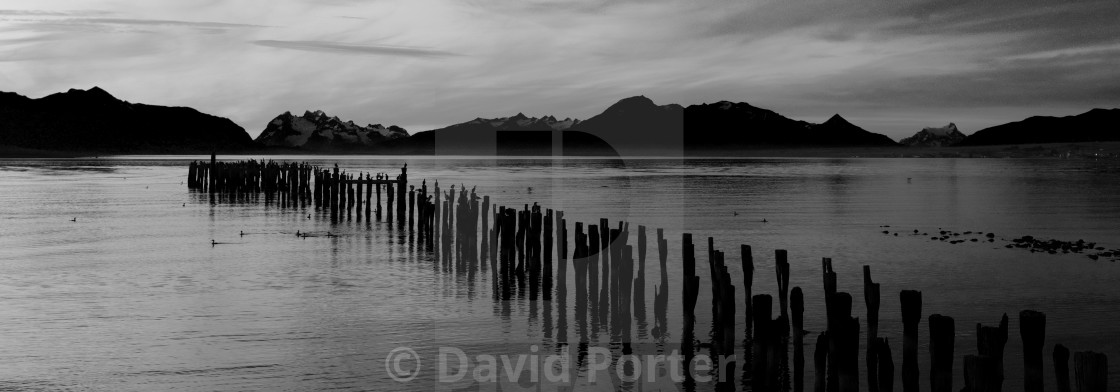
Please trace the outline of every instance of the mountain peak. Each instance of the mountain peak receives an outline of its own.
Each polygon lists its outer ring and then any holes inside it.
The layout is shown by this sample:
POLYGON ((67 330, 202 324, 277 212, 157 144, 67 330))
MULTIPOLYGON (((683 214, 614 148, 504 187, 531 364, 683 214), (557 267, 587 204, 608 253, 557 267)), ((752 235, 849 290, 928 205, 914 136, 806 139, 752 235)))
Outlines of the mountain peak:
POLYGON ((966 138, 957 128, 955 124, 951 122, 947 125, 942 127, 926 127, 912 136, 902 139, 899 143, 909 146, 938 147, 955 145, 966 138))
POLYGON ((625 104, 626 105, 634 105, 653 106, 657 105, 649 98, 642 95, 630 97, 618 101, 615 105, 625 104))
POLYGON ((95 86, 87 90, 70 88, 67 92, 61 94, 61 96, 76 97, 106 101, 120 101, 109 93, 99 87, 95 86))
POLYGON ((837 113, 830 117, 825 123, 846 124, 850 124, 850 122, 845 119, 840 115, 837 113))

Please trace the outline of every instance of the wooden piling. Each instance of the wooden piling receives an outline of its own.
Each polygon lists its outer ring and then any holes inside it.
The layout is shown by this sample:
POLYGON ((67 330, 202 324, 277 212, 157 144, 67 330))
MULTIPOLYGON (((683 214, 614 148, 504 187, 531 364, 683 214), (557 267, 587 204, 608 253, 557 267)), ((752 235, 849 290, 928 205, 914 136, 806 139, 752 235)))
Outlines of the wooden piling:
POLYGON ((1008 327, 1008 317, 1004 313, 998 327, 987 327, 977 322, 976 329, 978 358, 974 360, 977 370, 981 370, 981 374, 977 374, 977 380, 982 382, 978 390, 987 391, 1001 391, 1004 377, 1003 363, 1004 349, 1007 341, 1008 327))
POLYGON ((826 331, 818 334, 815 346, 814 357, 815 376, 814 389, 815 392, 826 392, 828 375, 827 372, 827 363, 829 347, 828 344, 829 338, 826 331))
POLYGON ((1070 355, 1069 350, 1064 346, 1058 343, 1054 348, 1052 356, 1055 370, 1055 377, 1057 389, 1058 392, 1071 392, 1068 362, 1070 355))
POLYGON ((874 343, 876 342, 878 329, 880 298, 880 284, 872 282, 870 266, 863 266, 864 280, 864 292, 865 304, 867 312, 867 324, 868 328, 866 350, 866 366, 869 392, 878 392, 878 366, 876 362, 876 357, 877 351, 874 343))
POLYGON ((930 380, 932 392, 952 392, 952 373, 953 367, 955 330, 953 318, 934 313, 928 319, 930 334, 930 380))
POLYGON ((877 373, 878 379, 876 384, 879 388, 880 392, 894 392, 894 364, 888 340, 885 338, 876 338, 875 342, 876 352, 877 373))
POLYGON ((790 297, 790 310, 792 318, 792 335, 794 352, 793 357, 793 363, 792 386, 794 392, 804 392, 804 350, 803 346, 804 326, 803 314, 804 312, 804 302, 803 293, 800 287, 793 287, 790 297))
POLYGON ((903 337, 903 359, 901 373, 903 392, 919 392, 919 372, 917 360, 918 332, 918 327, 921 317, 922 300, 920 291, 904 290, 900 292, 901 310, 904 328, 903 337))
POLYGON ((768 371, 772 366, 768 363, 770 355, 768 351, 773 347, 769 343, 772 333, 771 328, 773 324, 771 318, 773 301, 771 296, 766 294, 760 294, 752 296, 752 320, 754 332, 754 339, 752 340, 751 379, 752 390, 763 391, 777 390, 779 386, 771 383, 772 378, 768 371))
POLYGON ((1107 382, 1108 374, 1107 359, 1106 354, 1088 351, 1074 353, 1074 359, 1075 379, 1078 392, 1103 392, 1107 391, 1107 382))
POLYGON ((1044 313, 1031 310, 1024 310, 1019 313, 1020 333, 1023 346, 1024 370, 1024 384, 1026 392, 1043 392, 1043 369, 1042 350, 1044 345, 1046 317, 1044 313))

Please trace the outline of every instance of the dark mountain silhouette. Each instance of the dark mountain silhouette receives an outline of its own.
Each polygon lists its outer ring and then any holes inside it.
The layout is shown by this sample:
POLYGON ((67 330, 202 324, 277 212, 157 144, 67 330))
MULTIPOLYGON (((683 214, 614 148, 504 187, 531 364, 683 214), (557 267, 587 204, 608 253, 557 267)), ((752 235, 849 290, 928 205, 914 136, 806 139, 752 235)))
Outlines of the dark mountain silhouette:
POLYGON ((572 129, 588 133, 603 139, 624 156, 631 155, 666 154, 679 155, 684 145, 684 108, 677 104, 657 105, 647 97, 637 96, 621 100, 607 108, 604 112, 576 125, 572 129))
POLYGON ((202 113, 194 109, 185 107, 170 107, 131 103, 117 99, 101 88, 95 87, 88 90, 73 89, 34 100, 15 93, 0 92, 0 144, 26 148, 55 150, 122 152, 206 152, 217 150, 229 151, 251 149, 255 146, 245 130, 228 119, 202 113))
POLYGON ((966 137, 959 145, 966 146, 1012 144, 1112 141, 1120 141, 1120 131, 1116 131, 1120 123, 1120 109, 1093 109, 1088 112, 1073 116, 1057 117, 1035 116, 1019 121, 986 128, 966 137))
POLYGON ((834 114, 831 118, 824 123, 810 127, 808 142, 801 144, 828 146, 897 146, 898 144, 887 136, 867 131, 849 122, 838 114, 834 114))
POLYGON ((264 146, 291 147, 315 150, 357 150, 375 146, 388 140, 409 137, 408 131, 394 125, 387 128, 380 124, 363 126, 358 125, 351 121, 344 122, 337 117, 329 116, 322 111, 307 111, 301 116, 295 116, 288 112, 283 113, 272 120, 254 141, 264 146))
POLYGON ((923 147, 945 147, 955 145, 959 143, 967 137, 959 131, 955 124, 951 123, 943 127, 927 127, 918 132, 914 135, 901 140, 900 144, 908 146, 923 147))
POLYGON ((769 147, 795 147, 898 146, 891 138, 863 130, 836 114, 822 125, 789 119, 769 110, 754 107, 745 103, 722 102, 684 107, 676 104, 658 105, 645 96, 635 96, 618 101, 598 115, 584 121, 572 120, 557 121, 551 116, 539 119, 522 115, 493 119, 478 119, 388 142, 383 147, 393 153, 453 155, 461 154, 534 155, 552 155, 552 146, 560 142, 565 155, 591 155, 605 151, 617 152, 621 156, 644 155, 702 155, 708 152, 726 152, 748 148, 769 147), (561 129, 570 122, 570 128, 561 134, 562 142, 549 131, 561 129))
POLYGON ((716 103, 695 105, 685 108, 684 117, 686 133, 685 142, 689 150, 697 152, 708 150, 730 150, 755 147, 844 146, 896 146, 896 142, 885 136, 870 132, 852 124, 837 114, 821 125, 787 118, 771 110, 755 107, 747 103, 722 101, 716 103))

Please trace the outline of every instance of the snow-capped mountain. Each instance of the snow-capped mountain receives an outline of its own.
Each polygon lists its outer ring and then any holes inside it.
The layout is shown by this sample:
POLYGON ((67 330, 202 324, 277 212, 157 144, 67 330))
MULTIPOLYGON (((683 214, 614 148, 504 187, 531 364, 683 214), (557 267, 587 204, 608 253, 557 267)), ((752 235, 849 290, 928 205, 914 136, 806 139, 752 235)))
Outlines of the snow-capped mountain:
POLYGON ((295 147, 312 149, 335 148, 350 148, 374 146, 384 141, 408 137, 408 131, 394 125, 387 128, 380 124, 361 126, 351 121, 344 122, 337 117, 328 115, 320 110, 306 112, 301 116, 294 116, 288 111, 271 120, 264 130, 255 140, 262 145, 269 146, 295 147))
POLYGON ((528 117, 521 112, 513 116, 493 118, 477 118, 473 120, 445 127, 436 131, 457 131, 468 130, 477 131, 484 130, 507 131, 549 131, 553 130, 558 131, 566 130, 581 123, 576 119, 567 118, 560 120, 550 115, 542 117, 528 117))
POLYGON ((942 127, 930 127, 924 128, 911 137, 905 138, 900 141, 901 144, 909 146, 936 147, 952 146, 964 140, 966 136, 958 130, 955 124, 951 123, 942 127))

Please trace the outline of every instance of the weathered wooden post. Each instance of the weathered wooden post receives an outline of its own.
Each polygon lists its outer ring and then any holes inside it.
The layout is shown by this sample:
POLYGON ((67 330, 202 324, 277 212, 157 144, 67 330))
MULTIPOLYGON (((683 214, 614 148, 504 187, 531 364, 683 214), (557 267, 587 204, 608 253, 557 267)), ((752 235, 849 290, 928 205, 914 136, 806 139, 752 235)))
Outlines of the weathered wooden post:
POLYGON ((592 224, 587 225, 588 247, 588 253, 585 257, 588 269, 588 295, 589 307, 593 323, 598 324, 600 319, 600 315, 604 315, 608 313, 600 303, 600 296, 605 302, 606 298, 605 293, 600 294, 599 287, 599 279, 598 260, 603 253, 600 250, 599 243, 600 239, 599 230, 599 226, 592 224))
POLYGON ((828 332, 823 332, 818 335, 815 346, 814 357, 815 377, 814 392, 826 392, 827 382, 828 376, 826 367, 828 358, 829 342, 828 332))
MULTIPOLYGON (((834 304, 837 291, 837 276, 832 267, 832 262, 831 258, 822 258, 822 285, 825 293, 826 323, 826 329, 829 342, 826 389, 830 392, 835 392, 840 390, 840 379, 838 361, 838 353, 834 351, 835 341, 840 338, 840 334, 836 330, 838 317, 836 317, 837 311, 834 304)), ((850 317, 850 309, 848 315, 850 317)))
POLYGON ((695 316, 694 312, 699 290, 699 278, 695 273, 695 262, 694 247, 692 241, 692 236, 689 232, 682 234, 682 261, 684 265, 684 274, 682 288, 682 299, 684 318, 684 324, 682 340, 682 349, 687 357, 692 353, 694 332, 695 316))
MULTIPOLYGON (((588 294, 586 278, 588 270, 587 259, 588 254, 587 237, 584 233, 583 222, 575 222, 575 247, 573 255, 573 264, 575 268, 576 296, 576 314, 577 320, 586 320, 586 316, 588 301, 588 294)), ((585 325, 585 322, 580 322, 581 325, 585 325)))
POLYGON ((386 197, 386 222, 392 223, 393 221, 394 210, 395 194, 393 190, 394 186, 394 182, 388 181, 383 185, 385 185, 386 197))
POLYGON ((362 181, 363 176, 360 172, 357 176, 357 181, 359 181, 355 184, 356 192, 355 202, 356 204, 356 210, 358 221, 361 221, 363 209, 363 188, 364 184, 362 181))
POLYGON ((751 372, 751 384, 752 390, 765 391, 778 390, 779 385, 770 385, 771 377, 768 371, 774 365, 769 363, 769 350, 774 348, 771 343, 773 322, 771 316, 773 303, 772 296, 765 294, 760 294, 752 297, 752 318, 754 337, 751 343, 752 347, 751 372))
POLYGON ((928 319, 930 334, 930 359, 931 369, 930 379, 932 392, 952 392, 952 365, 954 358, 954 350, 955 328, 953 318, 934 313, 928 319))
POLYGON ((664 230, 661 228, 657 228, 657 235, 660 275, 659 285, 655 285, 655 324, 654 333, 655 337, 659 338, 665 335, 667 327, 668 278, 667 265, 667 258, 668 250, 667 241, 664 237, 664 230))
POLYGON ((918 327, 921 317, 922 300, 920 291, 904 290, 900 292, 901 310, 904 328, 903 337, 903 360, 901 373, 903 392, 919 392, 919 372, 917 360, 918 332, 918 327))
POLYGON ((373 189, 375 186, 372 181, 370 174, 366 172, 365 177, 366 184, 365 201, 365 215, 367 222, 370 221, 371 215, 371 200, 373 189))
POLYGON ((792 335, 794 350, 792 384, 794 392, 804 392, 804 350, 803 346, 804 326, 803 316, 804 310, 804 302, 803 293, 800 287, 793 287, 790 298, 790 309, 792 317, 792 335))
POLYGON ((637 263, 636 275, 633 281, 632 294, 634 315, 640 320, 644 320, 645 314, 645 270, 646 248, 646 226, 639 225, 637 249, 638 256, 637 263))
MULTIPOLYGON (((750 245, 741 244, 741 266, 744 277, 744 288, 745 298, 753 298, 753 284, 754 266, 752 249, 750 245)), ((752 301, 745 301, 745 314, 747 320, 753 320, 752 301)), ((746 322, 746 327, 745 338, 749 339, 753 339, 753 322, 746 322)))
POLYGON ((1107 391, 1107 382, 1108 374, 1107 359, 1106 354, 1088 351, 1074 353, 1074 358, 1075 378, 1078 392, 1103 392, 1107 391))
MULTIPOLYGON (((552 300, 553 280, 553 243, 554 235, 553 231, 554 219, 554 213, 552 209, 547 209, 544 219, 544 230, 543 239, 544 243, 543 262, 543 297, 546 302, 552 300)), ((483 242, 486 242, 484 236, 483 242)))
POLYGON ((876 350, 877 373, 878 377, 877 384, 881 392, 894 392, 894 364, 889 344, 886 338, 876 338, 875 344, 876 350))
POLYGON ((398 178, 397 191, 398 189, 397 200, 397 210, 398 224, 403 225, 405 221, 406 208, 405 204, 406 196, 406 190, 408 186, 407 173, 407 163, 401 169, 401 173, 398 178))
MULTIPOLYGON (((830 303, 832 319, 829 329, 829 356, 830 366, 836 368, 837 391, 846 392, 858 392, 859 386, 858 356, 859 334, 860 325, 858 319, 851 317, 852 301, 851 295, 845 292, 838 292, 833 294, 830 303)), ((832 383, 830 378, 830 389, 832 383)))
POLYGON ((998 327, 986 327, 977 322, 976 329, 978 357, 978 367, 986 373, 982 377, 985 385, 980 390, 1001 391, 1004 377, 1003 366, 1003 352, 1007 341, 1008 327, 1008 316, 1004 314, 998 327))
POLYGON ((558 245, 557 248, 558 256, 557 281, 557 295, 562 306, 566 305, 567 282, 568 248, 566 221, 563 217, 563 211, 556 211, 556 218, 558 223, 557 238, 558 245))
POLYGON ((1031 310, 1024 310, 1019 313, 1020 333, 1023 346, 1024 370, 1024 384, 1026 392, 1043 392, 1043 368, 1042 351, 1045 339, 1045 329, 1046 317, 1044 313, 1031 310))
POLYGON ((1071 392, 1068 362, 1071 353, 1066 347, 1060 344, 1057 344, 1054 349, 1052 354, 1055 371, 1057 390, 1059 392, 1071 392))
POLYGON ((416 195, 414 186, 409 186, 408 207, 408 226, 411 231, 414 227, 414 219, 415 209, 416 195))
POLYGON ((877 338, 880 301, 880 284, 872 282, 870 266, 863 266, 864 280, 864 295, 867 312, 867 322, 868 328, 866 350, 866 364, 868 383, 868 392, 879 392, 877 373, 878 369, 876 361, 876 350, 875 343, 877 338))
POLYGON ((489 226, 490 206, 490 197, 486 194, 483 198, 483 201, 481 211, 482 226, 481 255, 481 260, 485 261, 492 256, 489 254, 489 226))

